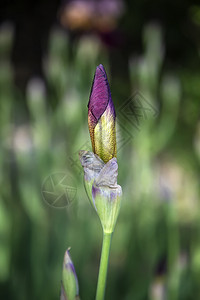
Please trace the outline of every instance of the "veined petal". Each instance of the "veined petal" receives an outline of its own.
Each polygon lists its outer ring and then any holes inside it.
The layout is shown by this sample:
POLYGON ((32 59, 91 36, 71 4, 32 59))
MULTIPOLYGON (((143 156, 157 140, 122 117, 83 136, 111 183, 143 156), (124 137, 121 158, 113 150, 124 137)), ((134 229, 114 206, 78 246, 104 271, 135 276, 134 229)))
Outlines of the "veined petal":
POLYGON ((100 64, 96 69, 95 75, 93 81, 90 97, 88 105, 88 109, 92 114, 97 122, 106 109, 110 99, 111 99, 111 95, 110 88, 108 82, 106 73, 104 67, 100 64))

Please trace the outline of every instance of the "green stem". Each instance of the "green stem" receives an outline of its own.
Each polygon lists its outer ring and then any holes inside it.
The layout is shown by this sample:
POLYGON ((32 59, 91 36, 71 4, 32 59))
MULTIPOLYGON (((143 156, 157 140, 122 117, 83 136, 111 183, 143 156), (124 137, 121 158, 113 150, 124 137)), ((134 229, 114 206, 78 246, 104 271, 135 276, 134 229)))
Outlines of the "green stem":
POLYGON ((112 233, 104 233, 103 238, 103 242, 101 256, 99 272, 97 288, 96 295, 96 300, 103 300, 104 298, 106 283, 107 272, 108 266, 109 255, 111 242, 112 233))

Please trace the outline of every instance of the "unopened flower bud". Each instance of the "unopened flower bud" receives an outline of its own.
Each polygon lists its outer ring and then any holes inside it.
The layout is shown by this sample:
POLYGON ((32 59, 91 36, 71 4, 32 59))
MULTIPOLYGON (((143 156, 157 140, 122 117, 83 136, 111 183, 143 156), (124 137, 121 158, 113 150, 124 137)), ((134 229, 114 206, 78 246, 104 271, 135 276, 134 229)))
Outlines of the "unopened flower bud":
POLYGON ((94 152, 86 151, 80 151, 79 154, 81 163, 84 169, 85 188, 89 198, 100 219, 104 233, 112 233, 116 223, 120 208, 122 191, 121 186, 117 185, 118 166, 116 156, 116 133, 115 124, 116 118, 115 109, 112 101, 110 89, 104 67, 100 64, 96 69, 88 105, 88 122, 93 151, 94 152))
POLYGON ((60 300, 73 300, 77 299, 79 292, 78 282, 74 266, 69 253, 69 248, 65 253, 63 265, 62 280, 61 289, 61 293, 60 300))
POLYGON ((115 123, 116 117, 114 105, 112 99, 109 85, 105 69, 101 63, 96 69, 88 105, 88 123, 92 145, 93 151, 96 154, 106 163, 111 159, 116 156, 116 132, 115 123))

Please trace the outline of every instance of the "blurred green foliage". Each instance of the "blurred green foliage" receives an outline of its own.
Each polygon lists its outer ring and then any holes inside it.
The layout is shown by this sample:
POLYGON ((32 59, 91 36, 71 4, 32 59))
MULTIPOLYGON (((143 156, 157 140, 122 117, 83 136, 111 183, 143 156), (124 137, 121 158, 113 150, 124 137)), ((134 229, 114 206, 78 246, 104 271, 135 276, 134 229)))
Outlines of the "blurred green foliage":
MULTIPOLYGON (((1 29, 0 36, 0 171, 0 281, 1 299, 25 300, 30 299, 59 299, 63 257, 65 250, 71 245, 71 254, 79 280, 81 299, 93 300, 95 296, 102 237, 101 226, 89 203, 84 189, 82 169, 78 157, 78 150, 91 150, 87 122, 87 104, 95 68, 99 63, 103 63, 108 73, 111 85, 118 85, 118 89, 126 87, 122 79, 116 83, 109 71, 109 55, 96 36, 83 36, 75 43, 73 51, 73 60, 70 55, 68 35, 59 29, 52 30, 49 45, 49 52, 44 61, 46 84, 40 79, 32 79, 27 86, 26 97, 29 113, 28 121, 20 122, 18 118, 19 109, 18 100, 20 93, 13 84, 10 51, 12 43, 12 27, 1 29), (73 179, 76 194, 71 204, 62 209, 47 204, 42 197, 42 186, 48 176, 61 172, 73 179)), ((164 69, 165 45, 162 32, 158 25, 150 24, 144 28, 143 35, 144 52, 140 57, 132 56, 129 61, 130 91, 124 91, 128 99, 119 99, 114 90, 118 122, 118 137, 120 148, 118 153, 119 175, 119 183, 123 189, 123 203, 112 243, 106 295, 106 299, 119 299, 132 300, 149 299, 153 300, 164 299, 172 300, 185 299, 200 299, 199 279, 200 275, 200 214, 199 200, 200 124, 199 119, 200 74, 186 70, 183 66, 178 69, 164 69), (124 116, 124 103, 126 108, 127 117, 124 116), (129 105, 135 105, 132 112, 129 105)), ((194 19, 198 22, 198 13, 194 19)))

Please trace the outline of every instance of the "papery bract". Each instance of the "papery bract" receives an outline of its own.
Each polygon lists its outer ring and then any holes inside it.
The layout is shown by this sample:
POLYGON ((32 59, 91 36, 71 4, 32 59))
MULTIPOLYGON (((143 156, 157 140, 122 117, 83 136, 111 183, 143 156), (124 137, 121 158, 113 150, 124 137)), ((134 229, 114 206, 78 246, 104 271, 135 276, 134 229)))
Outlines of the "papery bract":
POLYGON ((80 160, 82 165, 84 169, 84 173, 85 185, 88 196, 92 205, 96 211, 100 219, 103 228, 105 233, 112 233, 114 229, 116 223, 120 208, 121 204, 121 198, 122 192, 121 187, 117 183, 118 170, 118 166, 116 158, 112 158, 110 161, 105 164, 103 162, 99 157, 92 152, 88 151, 80 151, 80 160))
POLYGON ((113 158, 104 166, 98 176, 94 181, 92 188, 92 198, 95 205, 96 210, 101 222, 105 234, 106 233, 113 233, 115 226, 117 220, 121 205, 121 201, 122 191, 121 186, 117 184, 118 166, 116 158, 113 158))
POLYGON ((90 201, 93 207, 94 207, 94 203, 92 199, 92 186, 95 179, 99 174, 104 165, 105 165, 103 161, 95 154, 93 152, 81 150, 79 153, 80 162, 84 169, 84 181, 87 194, 90 201))

